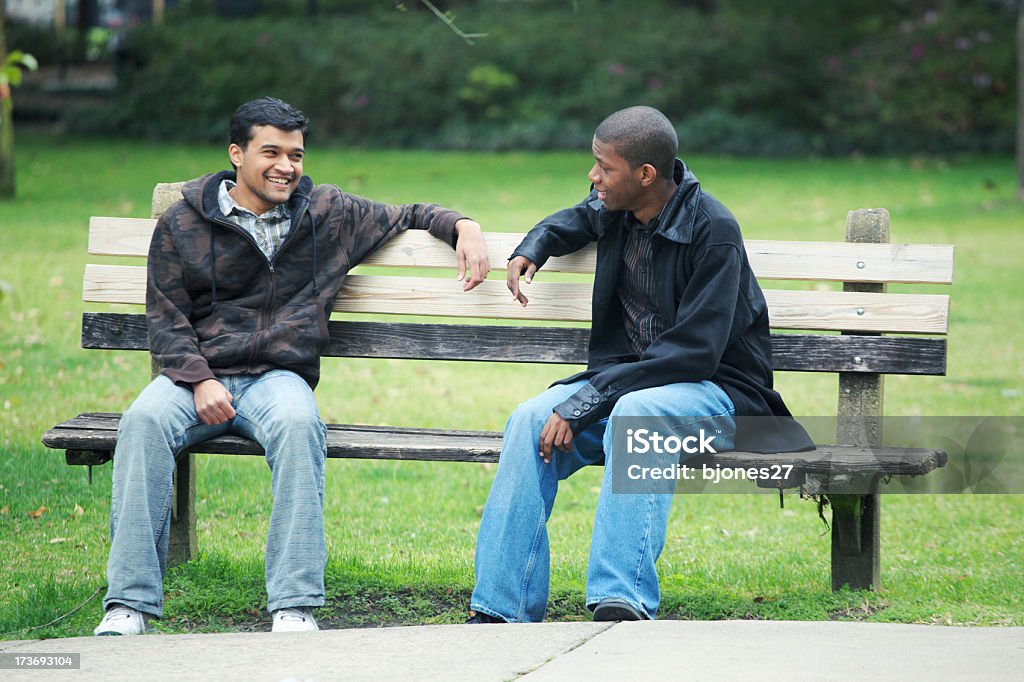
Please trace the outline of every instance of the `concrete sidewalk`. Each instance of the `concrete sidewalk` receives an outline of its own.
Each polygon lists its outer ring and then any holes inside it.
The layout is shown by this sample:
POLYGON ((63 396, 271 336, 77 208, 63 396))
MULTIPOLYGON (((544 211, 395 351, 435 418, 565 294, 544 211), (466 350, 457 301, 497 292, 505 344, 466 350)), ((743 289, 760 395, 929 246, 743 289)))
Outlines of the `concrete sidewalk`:
POLYGON ((1024 680, 1024 628, 975 628, 834 622, 722 621, 658 621, 622 623, 555 623, 504 625, 451 625, 339 630, 275 635, 271 633, 164 635, 0 642, 0 665, 9 666, 14 656, 80 653, 80 670, 0 670, 0 678, 7 680, 250 680, 254 681, 403 680, 594 680, 668 679, 891 680, 925 679, 958 680, 1024 680))

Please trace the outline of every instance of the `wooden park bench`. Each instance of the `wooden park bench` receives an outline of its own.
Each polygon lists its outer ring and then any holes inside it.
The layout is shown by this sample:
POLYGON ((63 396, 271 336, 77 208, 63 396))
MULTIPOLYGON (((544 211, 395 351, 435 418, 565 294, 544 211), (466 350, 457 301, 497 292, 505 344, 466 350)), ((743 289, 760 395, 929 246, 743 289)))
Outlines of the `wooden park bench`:
MULTIPOLYGON (((949 284, 952 280, 953 246, 889 244, 889 215, 882 209, 850 212, 844 242, 748 241, 745 246, 758 280, 809 280, 842 283, 842 290, 765 290, 773 328, 772 344, 776 371, 838 373, 838 422, 835 445, 821 445, 815 452, 766 455, 732 452, 711 456, 716 466, 738 468, 785 462, 799 474, 788 481, 812 494, 825 495, 832 510, 832 586, 865 589, 879 588, 880 495, 874 493, 880 480, 893 475, 921 475, 945 464, 945 453, 929 449, 880 448, 884 374, 945 375, 949 299, 947 295, 886 293, 887 283, 949 284)), ((366 321, 361 319, 332 320, 326 357, 383 358, 573 364, 585 364, 589 329, 578 326, 536 326, 533 320, 587 322, 591 316, 589 282, 540 280, 529 287, 530 306, 523 308, 511 301, 503 277, 492 278, 465 297, 454 279, 416 276, 421 267, 455 267, 451 249, 423 231, 408 231, 375 253, 365 264, 411 269, 408 276, 351 274, 333 308, 337 312, 499 320, 498 325, 366 321)), ((502 438, 501 433, 331 424, 328 428, 328 457, 477 462, 497 462, 502 438)), ((84 413, 45 432, 43 443, 65 451, 68 465, 97 465, 112 459, 120 414, 84 413)), ((145 317, 140 313, 84 312, 82 323, 82 347, 92 349, 148 351, 145 317)), ((143 261, 137 266, 89 264, 84 275, 85 302, 144 305, 146 269, 143 261)), ((89 254, 146 258, 155 219, 93 217, 90 224, 89 254)), ((178 458, 170 554, 173 563, 191 560, 196 550, 194 453, 178 458)), ((209 440, 194 450, 205 453, 262 455, 258 444, 232 435, 209 440)), ((591 247, 569 256, 549 260, 543 272, 593 273, 596 251, 591 247)), ((486 235, 492 262, 500 265, 521 239, 522 234, 492 233, 486 235)), ((156 186, 152 215, 157 216, 180 195, 180 184, 156 186)))

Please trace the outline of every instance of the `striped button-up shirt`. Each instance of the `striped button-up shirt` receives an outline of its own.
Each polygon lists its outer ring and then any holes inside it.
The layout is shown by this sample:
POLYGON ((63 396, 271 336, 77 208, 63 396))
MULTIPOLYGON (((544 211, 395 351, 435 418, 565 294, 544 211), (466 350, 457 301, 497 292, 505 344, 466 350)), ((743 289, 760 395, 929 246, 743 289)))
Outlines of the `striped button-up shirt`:
POLYGON ((260 216, 241 206, 228 193, 237 184, 229 180, 224 180, 220 185, 218 198, 221 211, 228 218, 251 235, 260 249, 268 259, 271 259, 291 229, 291 217, 286 204, 279 204, 260 216))
POLYGON ((623 253, 623 267, 618 292, 623 307, 625 327, 634 352, 641 355, 654 340, 667 327, 657 307, 655 274, 653 268, 653 245, 655 220, 647 227, 631 216, 628 223, 629 231, 623 253))

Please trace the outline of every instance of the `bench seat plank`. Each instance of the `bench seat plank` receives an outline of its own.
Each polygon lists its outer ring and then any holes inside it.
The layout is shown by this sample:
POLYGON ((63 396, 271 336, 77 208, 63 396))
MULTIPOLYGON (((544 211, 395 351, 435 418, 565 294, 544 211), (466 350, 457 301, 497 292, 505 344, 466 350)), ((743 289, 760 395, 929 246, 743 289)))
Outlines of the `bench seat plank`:
MULTIPOLYGON (((526 327, 350 321, 329 322, 330 341, 324 357, 343 357, 577 364, 586 364, 589 330, 581 327, 526 327)), ((858 372, 895 374, 945 375, 947 341, 943 338, 775 334, 771 337, 775 371, 858 372)), ((149 350, 145 318, 142 314, 109 313, 84 313, 81 346, 90 349, 123 350, 149 350)))
MULTIPOLYGON (((328 458, 478 462, 496 462, 501 451, 502 433, 492 432, 329 424, 328 429, 328 458)), ((944 465, 946 460, 945 452, 918 448, 876 448, 824 445, 812 452, 771 454, 731 452, 701 457, 700 462, 727 468, 768 467, 779 464, 789 464, 806 473, 860 473, 874 475, 922 475, 944 465)), ((120 415, 113 413, 85 413, 55 427, 44 434, 43 443, 52 448, 95 452, 110 451, 114 447, 120 415)), ((222 436, 205 442, 191 451, 215 454, 260 455, 264 452, 257 443, 237 436, 222 436)))

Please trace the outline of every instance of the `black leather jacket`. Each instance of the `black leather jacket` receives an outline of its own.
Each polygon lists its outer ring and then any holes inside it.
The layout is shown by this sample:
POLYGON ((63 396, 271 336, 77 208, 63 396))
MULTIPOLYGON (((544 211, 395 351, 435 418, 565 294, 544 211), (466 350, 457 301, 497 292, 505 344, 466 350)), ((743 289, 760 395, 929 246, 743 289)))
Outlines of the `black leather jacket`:
POLYGON ((668 326, 639 357, 632 351, 624 325, 618 290, 626 234, 627 212, 606 210, 594 191, 582 203, 549 216, 532 229, 510 257, 524 256, 540 267, 551 257, 573 252, 596 240, 597 260, 592 305, 592 323, 587 370, 556 383, 587 379, 589 383, 554 410, 570 422, 575 434, 608 415, 618 398, 631 391, 674 383, 710 380, 721 386, 733 401, 737 417, 759 417, 756 433, 740 429, 736 436, 736 449, 758 452, 798 451, 815 447, 805 431, 794 420, 773 384, 769 321, 765 298, 749 266, 737 221, 725 206, 701 189, 698 179, 677 159, 675 172, 678 188, 652 226, 655 231, 654 267, 657 273, 657 306, 668 326))

